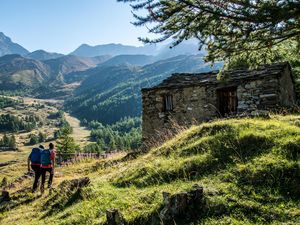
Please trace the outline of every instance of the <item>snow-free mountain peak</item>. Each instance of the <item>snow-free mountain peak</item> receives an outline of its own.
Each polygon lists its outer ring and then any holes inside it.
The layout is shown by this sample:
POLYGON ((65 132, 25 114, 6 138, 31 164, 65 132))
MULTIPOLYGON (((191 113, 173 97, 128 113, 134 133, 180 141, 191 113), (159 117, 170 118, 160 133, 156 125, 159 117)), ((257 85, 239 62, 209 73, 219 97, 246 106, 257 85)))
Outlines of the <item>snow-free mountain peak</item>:
POLYGON ((29 53, 29 51, 20 45, 16 43, 15 43, 7 36, 2 32, 0 32, 0 57, 9 54, 14 54, 25 55, 29 53))

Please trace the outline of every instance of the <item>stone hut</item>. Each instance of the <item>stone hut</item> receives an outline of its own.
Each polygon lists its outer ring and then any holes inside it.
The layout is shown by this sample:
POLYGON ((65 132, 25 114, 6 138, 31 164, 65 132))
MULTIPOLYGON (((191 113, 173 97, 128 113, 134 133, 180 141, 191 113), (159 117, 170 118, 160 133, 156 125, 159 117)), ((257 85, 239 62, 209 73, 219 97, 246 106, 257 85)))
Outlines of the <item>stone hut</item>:
POLYGON ((206 73, 192 74, 182 73, 178 74, 174 74, 155 87, 142 89, 143 111, 142 120, 143 140, 147 142, 151 139, 155 139, 163 132, 171 129, 174 123, 187 126, 195 122, 201 122, 209 120, 213 118, 243 113, 248 114, 256 114, 263 111, 274 109, 280 107, 292 107, 296 102, 294 81, 289 63, 275 63, 277 64, 265 65, 253 70, 236 70, 228 71, 223 74, 224 79, 218 79, 218 71, 214 71, 206 73))

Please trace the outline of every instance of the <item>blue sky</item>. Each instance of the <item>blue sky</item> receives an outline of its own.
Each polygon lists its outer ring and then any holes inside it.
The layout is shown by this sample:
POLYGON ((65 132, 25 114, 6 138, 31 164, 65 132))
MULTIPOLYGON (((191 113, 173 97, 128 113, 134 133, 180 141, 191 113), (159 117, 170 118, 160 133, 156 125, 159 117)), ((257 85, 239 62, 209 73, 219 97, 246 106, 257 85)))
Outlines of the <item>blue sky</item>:
POLYGON ((54 52, 69 53, 83 43, 93 45, 111 43, 119 43, 133 45, 143 45, 137 40, 138 36, 147 36, 147 28, 134 27, 131 23, 133 20, 129 4, 119 3, 114 0, 0 0, 0 31, 4 32, 7 36, 11 37, 13 41, 19 43, 30 51, 41 49, 54 52))

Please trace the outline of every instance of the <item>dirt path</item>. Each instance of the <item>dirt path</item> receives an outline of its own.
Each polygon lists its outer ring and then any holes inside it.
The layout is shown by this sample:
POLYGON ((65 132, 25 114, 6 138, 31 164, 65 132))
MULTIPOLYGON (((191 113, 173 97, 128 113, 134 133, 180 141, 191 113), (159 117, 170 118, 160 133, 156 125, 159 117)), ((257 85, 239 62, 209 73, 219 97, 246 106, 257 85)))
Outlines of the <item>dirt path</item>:
POLYGON ((82 147, 83 147, 89 143, 90 143, 89 139, 90 135, 90 131, 86 128, 81 126, 80 123, 80 121, 76 118, 67 113, 65 113, 65 117, 68 122, 73 129, 73 132, 72 136, 78 144, 82 147))

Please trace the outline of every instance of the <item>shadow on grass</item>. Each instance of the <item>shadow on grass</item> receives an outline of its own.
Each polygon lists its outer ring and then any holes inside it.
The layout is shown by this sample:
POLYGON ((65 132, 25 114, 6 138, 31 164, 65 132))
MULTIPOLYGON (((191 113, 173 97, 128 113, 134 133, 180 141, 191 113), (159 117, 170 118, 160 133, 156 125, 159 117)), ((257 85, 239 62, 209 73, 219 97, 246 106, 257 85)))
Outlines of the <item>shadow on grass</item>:
POLYGON ((83 195, 82 188, 83 188, 89 185, 90 181, 88 177, 83 178, 64 181, 59 185, 57 189, 53 190, 53 192, 49 198, 42 209, 47 212, 41 217, 44 218, 50 216, 54 213, 58 211, 63 210, 68 207, 83 199, 83 195))
POLYGON ((42 196, 40 195, 32 194, 31 192, 31 188, 23 188, 12 194, 11 197, 10 201, 0 202, 0 213, 11 210, 19 206, 26 204, 28 204, 40 198, 42 196))
POLYGON ((112 183, 118 187, 126 187, 132 185, 139 187, 143 187, 165 183, 169 183, 177 179, 184 180, 194 180, 229 168, 235 165, 236 162, 246 162, 260 155, 270 152, 274 144, 273 140, 267 136, 251 134, 247 134, 240 137, 238 132, 227 125, 224 132, 224 127, 220 128, 213 132, 215 134, 212 138, 201 141, 196 145, 191 148, 184 149, 176 160, 178 159, 178 164, 181 166, 175 166, 170 168, 162 167, 164 169, 157 168, 151 161, 144 166, 138 169, 133 169, 126 172, 112 183), (201 153, 205 157, 193 157, 196 155, 200 155, 201 153))
POLYGON ((297 162, 287 164, 282 164, 278 163, 270 164, 258 169, 248 168, 244 170, 237 174, 237 185, 245 192, 247 192, 247 186, 249 186, 259 193, 268 192, 274 193, 278 193, 285 197, 287 197, 296 200, 300 200, 300 167, 297 162))

